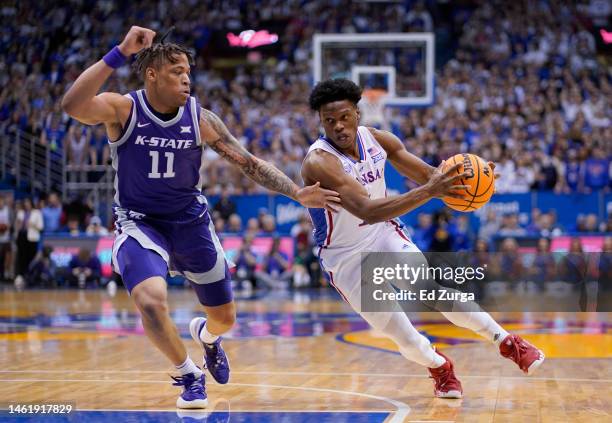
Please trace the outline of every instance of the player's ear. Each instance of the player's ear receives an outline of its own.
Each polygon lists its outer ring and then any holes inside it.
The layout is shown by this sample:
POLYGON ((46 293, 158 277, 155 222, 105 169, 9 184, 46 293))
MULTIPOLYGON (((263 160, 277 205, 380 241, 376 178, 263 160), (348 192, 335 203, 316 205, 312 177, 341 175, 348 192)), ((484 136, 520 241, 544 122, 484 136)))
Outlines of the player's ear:
POLYGON ((360 111, 359 107, 355 104, 355 111, 358 122, 360 119, 360 111))
POLYGON ((156 70, 152 67, 148 67, 145 72, 145 80, 148 81, 153 82, 156 80, 157 74, 156 70))

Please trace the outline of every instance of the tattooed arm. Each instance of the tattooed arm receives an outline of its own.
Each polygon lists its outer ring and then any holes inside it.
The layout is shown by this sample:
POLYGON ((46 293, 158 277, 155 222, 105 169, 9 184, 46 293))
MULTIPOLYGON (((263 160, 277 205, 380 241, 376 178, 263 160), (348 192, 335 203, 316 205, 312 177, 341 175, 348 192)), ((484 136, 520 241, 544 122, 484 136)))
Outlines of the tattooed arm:
POLYGON ((337 192, 320 188, 318 182, 314 185, 303 188, 298 187, 292 180, 272 164, 258 158, 246 150, 236 139, 217 115, 210 111, 203 108, 201 110, 199 126, 202 139, 225 160, 240 168, 245 175, 259 184, 269 189, 282 194, 299 202, 306 207, 327 208, 335 212, 335 207, 340 201, 337 192))

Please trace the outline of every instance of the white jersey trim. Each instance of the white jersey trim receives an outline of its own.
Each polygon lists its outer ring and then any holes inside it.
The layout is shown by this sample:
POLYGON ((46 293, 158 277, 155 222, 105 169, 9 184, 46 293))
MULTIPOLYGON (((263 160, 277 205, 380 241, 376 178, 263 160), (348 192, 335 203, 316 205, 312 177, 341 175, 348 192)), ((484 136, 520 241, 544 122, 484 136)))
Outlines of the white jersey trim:
POLYGON ((113 148, 117 148, 128 140, 134 128, 137 118, 137 113, 136 109, 137 109, 134 99, 128 93, 124 96, 128 98, 132 101, 132 109, 130 115, 129 122, 126 130, 124 134, 118 140, 114 141, 108 140, 109 145, 113 148))
POLYGON ((164 121, 159 118, 148 108, 143 96, 143 90, 139 90, 136 92, 141 106, 147 116, 151 119, 158 125, 162 127, 168 127, 173 125, 177 123, 182 117, 184 109, 184 105, 180 107, 176 116, 172 119, 168 121, 164 121))
POLYGON ((196 136, 196 142, 198 146, 201 146, 202 144, 199 127, 199 121, 197 117, 197 103, 195 97, 191 97, 190 99, 191 103, 191 110, 192 120, 194 128, 195 138, 196 136))
POLYGON ((119 206, 121 206, 119 199, 119 178, 118 174, 119 162, 119 156, 116 148, 111 148, 110 153, 112 161, 112 166, 115 171, 114 180, 113 185, 114 183, 114 188, 115 192, 114 197, 114 202, 119 206))

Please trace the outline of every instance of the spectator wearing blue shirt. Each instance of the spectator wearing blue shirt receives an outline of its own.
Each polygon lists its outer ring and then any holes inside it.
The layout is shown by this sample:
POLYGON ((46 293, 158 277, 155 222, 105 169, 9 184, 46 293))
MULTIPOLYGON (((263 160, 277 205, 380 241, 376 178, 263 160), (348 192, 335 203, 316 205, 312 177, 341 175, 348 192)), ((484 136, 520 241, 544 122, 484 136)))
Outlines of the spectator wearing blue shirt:
POLYGON ((61 153, 63 149, 63 144, 64 138, 66 134, 64 129, 62 129, 59 120, 60 119, 55 116, 52 117, 50 125, 45 127, 42 132, 40 141, 42 145, 48 145, 52 151, 57 153, 61 153))
POLYGON ((76 285, 80 288, 84 288, 89 284, 99 285, 101 274, 101 264, 97 256, 89 250, 85 248, 81 248, 78 254, 72 256, 69 266, 71 272, 69 278, 72 284, 76 285))
POLYGON ((465 215, 459 215, 456 219, 455 224, 450 226, 452 234, 452 247, 453 251, 468 251, 472 249, 472 245, 473 241, 469 225, 469 218, 465 215))
POLYGON ((600 148, 593 149, 592 157, 586 160, 584 166, 584 180, 585 188, 590 191, 593 190, 600 190, 606 188, 610 181, 609 170, 610 162, 606 157, 604 151, 600 148))
POLYGON ((565 165, 565 176, 566 192, 577 192, 582 191, 584 184, 584 164, 578 160, 577 154, 576 150, 573 149, 568 151, 568 159, 565 165))
POLYGON ((537 249, 533 263, 529 270, 533 279, 541 289, 544 283, 554 280, 556 273, 556 265, 554 257, 550 250, 550 240, 547 238, 539 238, 537 245, 537 249))
POLYGON ((432 215, 425 213, 419 213, 417 226, 413 231, 412 236, 412 240, 417 247, 422 251, 428 251, 430 245, 432 233, 431 234, 432 222, 432 215))
POLYGON ((280 251, 280 238, 274 238, 272 245, 263 265, 263 271, 256 273, 257 282, 261 282, 270 288, 277 288, 286 286, 287 282, 291 280, 293 274, 290 263, 289 263, 287 254, 280 251))
POLYGON ((46 204, 42 209, 43 220, 45 232, 51 233, 60 231, 60 225, 62 213, 63 212, 62 205, 57 194, 53 192, 49 194, 47 199, 46 204))
POLYGON ((52 287, 56 285, 56 267, 51 257, 53 247, 45 246, 42 250, 38 252, 34 259, 29 266, 29 271, 27 276, 28 286, 52 287))

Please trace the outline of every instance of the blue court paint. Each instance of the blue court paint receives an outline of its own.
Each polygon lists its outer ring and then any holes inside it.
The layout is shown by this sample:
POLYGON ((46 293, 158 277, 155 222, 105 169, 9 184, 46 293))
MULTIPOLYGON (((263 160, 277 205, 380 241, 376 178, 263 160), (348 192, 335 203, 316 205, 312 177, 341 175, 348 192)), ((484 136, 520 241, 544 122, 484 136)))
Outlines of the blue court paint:
POLYGON ((136 411, 76 411, 68 415, 12 415, 3 409, 0 413, 0 422, 13 421, 21 423, 39 422, 52 423, 77 422, 90 423, 166 423, 170 422, 177 423, 225 423, 230 421, 234 423, 251 423, 256 422, 277 423, 381 423, 389 416, 388 412, 247 412, 216 412, 196 411, 158 412, 136 411))

